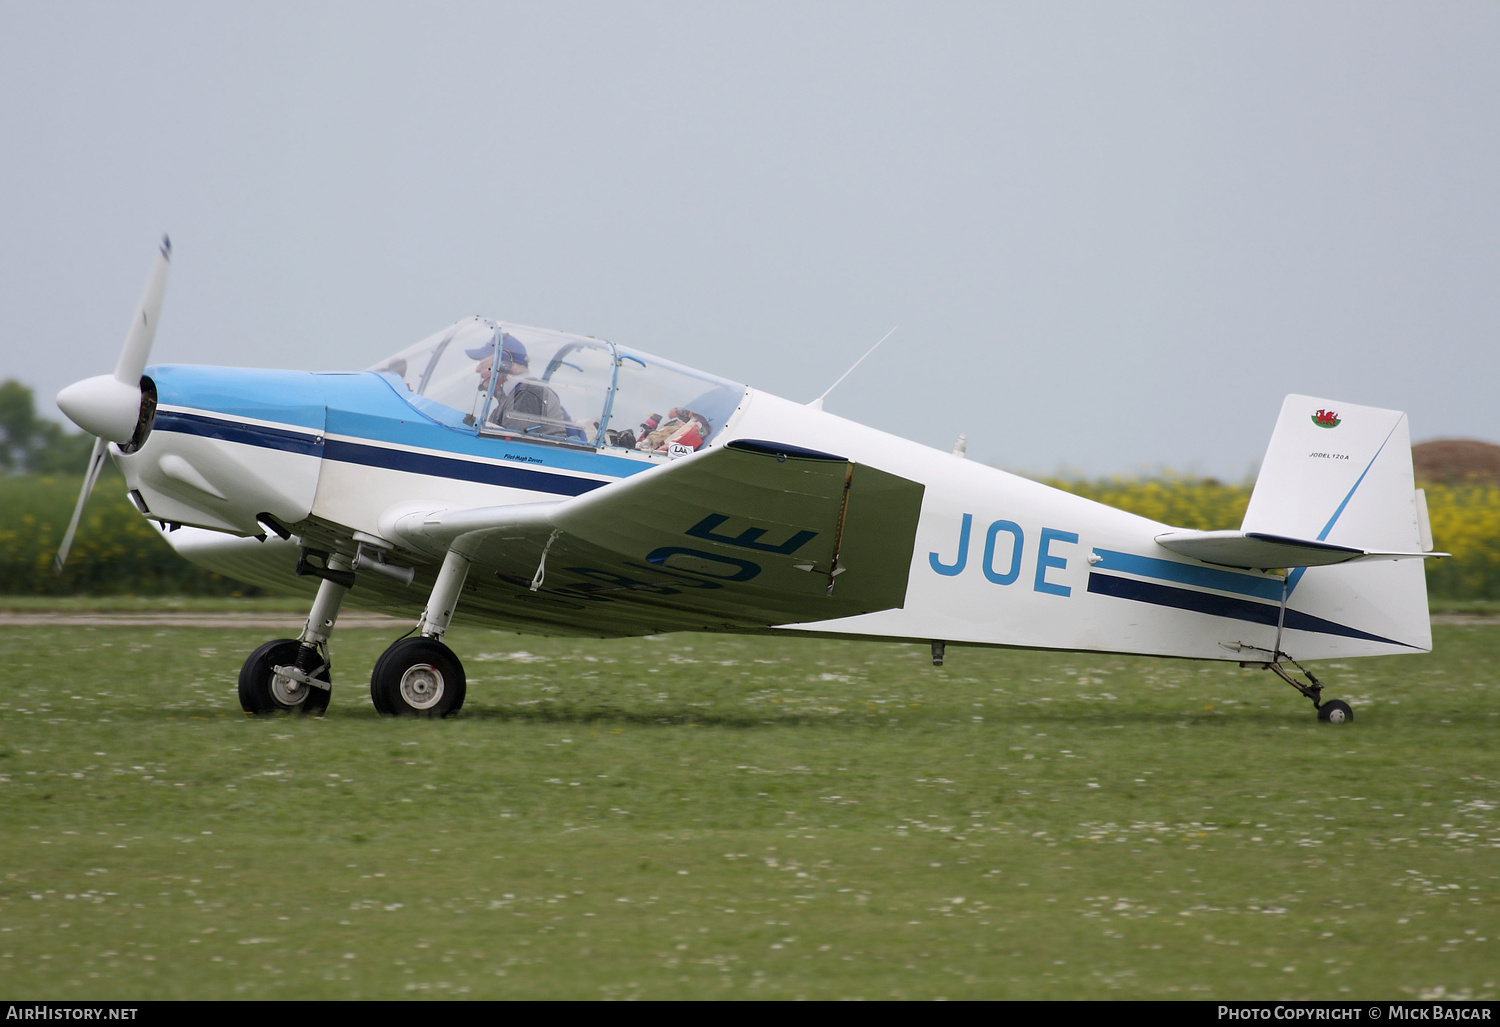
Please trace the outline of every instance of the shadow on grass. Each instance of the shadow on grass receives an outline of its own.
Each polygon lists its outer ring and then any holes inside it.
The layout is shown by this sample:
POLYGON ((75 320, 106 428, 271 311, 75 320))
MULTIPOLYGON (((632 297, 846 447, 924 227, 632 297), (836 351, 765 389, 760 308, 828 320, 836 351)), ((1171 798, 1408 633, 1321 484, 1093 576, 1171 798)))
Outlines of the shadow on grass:
POLYGON ((975 722, 966 715, 940 710, 923 713, 880 714, 779 711, 767 713, 691 710, 637 711, 614 708, 557 707, 518 709, 510 707, 468 705, 455 720, 547 725, 624 725, 640 727, 696 726, 739 729, 816 727, 879 730, 1006 730, 1021 726, 1063 726, 1115 728, 1279 728, 1290 724, 1315 722, 1315 712, 1309 705, 1304 712, 1291 703, 1286 710, 1153 710, 1129 708, 1105 712, 1079 708, 1029 709, 987 714, 983 722, 975 722))
MULTIPOLYGON (((844 728, 863 726, 884 727, 889 724, 830 715, 792 712, 763 715, 693 711, 638 712, 619 709, 582 709, 570 708, 535 710, 467 705, 459 714, 447 720, 451 723, 481 722, 547 725, 625 725, 643 727, 671 727, 690 726, 744 729, 782 727, 826 726, 844 728)), ((328 721, 390 721, 393 726, 411 723, 418 718, 384 717, 371 707, 343 709, 334 707, 322 718, 306 717, 293 711, 253 715, 241 714, 244 720, 262 723, 278 723, 328 721)), ((174 718, 219 719, 223 714, 177 710, 170 713, 174 718)))
MULTIPOLYGON (((1105 709, 1078 703, 1027 703, 1004 709, 989 708, 979 722, 968 711, 939 706, 894 712, 841 711, 781 709, 758 712, 675 707, 647 711, 605 706, 585 707, 560 703, 522 707, 469 703, 450 721, 460 723, 657 727, 705 727, 743 730, 797 728, 994 732, 1036 727, 1122 729, 1272 730, 1319 723, 1309 702, 1291 699, 1270 708, 1191 708, 1171 709, 1115 706, 1105 709)), ((165 712, 173 719, 217 720, 230 716, 263 723, 392 721, 396 725, 416 718, 383 717, 371 706, 334 704, 323 718, 310 718, 297 713, 248 714, 178 709, 165 712)), ((1362 726, 1392 723, 1397 717, 1386 710, 1378 714, 1356 709, 1356 722, 1346 725, 1319 725, 1331 732, 1358 732, 1362 726)), ((1443 711, 1433 710, 1430 717, 1410 711, 1399 714, 1401 723, 1411 728, 1437 722, 1443 711)), ((159 712, 144 719, 157 719, 159 712)))

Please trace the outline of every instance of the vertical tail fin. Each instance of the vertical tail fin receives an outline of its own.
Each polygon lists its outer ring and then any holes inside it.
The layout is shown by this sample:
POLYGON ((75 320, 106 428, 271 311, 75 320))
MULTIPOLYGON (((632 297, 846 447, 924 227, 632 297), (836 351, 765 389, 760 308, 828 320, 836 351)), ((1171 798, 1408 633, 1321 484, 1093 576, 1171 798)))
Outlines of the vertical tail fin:
MULTIPOLYGON (((1414 487, 1409 425, 1404 413, 1293 395, 1285 399, 1242 525, 1242 531, 1309 539, 1369 551, 1418 554, 1424 551, 1423 509, 1414 487)), ((1287 631, 1283 649, 1297 659, 1430 650, 1431 640, 1423 560, 1400 558, 1291 570, 1289 608, 1343 630, 1287 631)))

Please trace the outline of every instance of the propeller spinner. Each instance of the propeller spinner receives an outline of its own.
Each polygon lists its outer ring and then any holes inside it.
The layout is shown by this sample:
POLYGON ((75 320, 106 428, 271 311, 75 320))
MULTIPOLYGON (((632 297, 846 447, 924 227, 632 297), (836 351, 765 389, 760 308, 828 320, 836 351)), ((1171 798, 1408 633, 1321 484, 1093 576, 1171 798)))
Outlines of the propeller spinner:
POLYGON ((150 426, 155 410, 155 391, 149 380, 142 377, 154 338, 165 287, 171 248, 170 239, 164 235, 138 310, 133 319, 114 372, 82 380, 63 389, 56 397, 57 406, 79 427, 97 437, 77 504, 53 565, 60 574, 85 505, 99 475, 110 442, 133 448, 139 446, 150 426))

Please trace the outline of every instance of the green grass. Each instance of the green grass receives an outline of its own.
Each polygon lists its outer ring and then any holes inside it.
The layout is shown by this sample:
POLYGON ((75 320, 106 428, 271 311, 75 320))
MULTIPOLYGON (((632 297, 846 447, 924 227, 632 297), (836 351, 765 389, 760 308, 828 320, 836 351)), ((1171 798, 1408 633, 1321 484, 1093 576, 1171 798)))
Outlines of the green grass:
POLYGON ((950 648, 947 668, 932 669, 923 647, 701 636, 608 641, 547 640, 467 628, 448 635, 470 673, 469 704, 452 722, 383 721, 372 712, 363 680, 391 632, 341 628, 335 640, 335 697, 327 719, 245 719, 233 694, 238 665, 260 634, 228 629, 46 627, 0 629, 0 978, 9 997, 30 999, 325 998, 1343 998, 1494 997, 1500 993, 1500 627, 1438 625, 1435 655, 1317 665, 1330 693, 1355 704, 1353 725, 1318 725, 1307 702, 1268 674, 1217 664, 950 648))
POLYGON ((1429 599, 1429 612, 1434 615, 1459 615, 1489 617, 1500 616, 1500 600, 1459 600, 1429 599))

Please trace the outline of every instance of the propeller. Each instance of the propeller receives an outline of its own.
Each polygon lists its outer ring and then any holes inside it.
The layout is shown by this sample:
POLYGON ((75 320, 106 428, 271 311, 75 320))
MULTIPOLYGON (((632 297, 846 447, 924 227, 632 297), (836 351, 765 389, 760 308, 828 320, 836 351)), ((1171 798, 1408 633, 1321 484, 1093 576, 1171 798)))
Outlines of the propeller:
POLYGON ((102 469, 109 442, 127 446, 147 425, 154 410, 154 393, 148 396, 143 388, 142 376, 154 338, 165 287, 171 249, 170 239, 163 235, 158 256, 152 268, 139 308, 133 319, 114 372, 79 381, 63 389, 55 398, 58 406, 77 426, 97 437, 78 500, 54 563, 57 573, 61 572, 85 506, 102 469))

